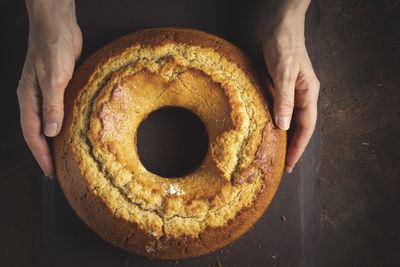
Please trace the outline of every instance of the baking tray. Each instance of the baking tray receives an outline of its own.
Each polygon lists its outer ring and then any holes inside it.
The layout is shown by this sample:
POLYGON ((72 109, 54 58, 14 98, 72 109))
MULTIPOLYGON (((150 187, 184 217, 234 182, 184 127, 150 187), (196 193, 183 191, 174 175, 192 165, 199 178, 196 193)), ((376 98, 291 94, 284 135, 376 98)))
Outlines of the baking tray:
MULTIPOLYGON (((278 190, 271 204, 266 212, 250 231, 230 245, 211 254, 191 259, 175 261, 152 260, 126 252, 112 246, 100 238, 79 219, 67 202, 57 182, 46 178, 38 179, 34 183, 33 266, 40 266, 178 266, 318 266, 320 224, 319 218, 320 133, 318 123, 316 130, 303 156, 291 175, 284 174, 278 190)), ((262 57, 256 49, 253 32, 261 8, 262 1, 237 2, 227 1, 140 1, 112 1, 77 1, 77 14, 84 38, 83 59, 104 44, 124 34, 144 28, 159 26, 172 26, 191 27, 213 33, 232 42, 244 50, 263 69, 262 57)), ((319 21, 319 6, 317 0, 313 2, 308 12, 306 26, 307 48, 317 73, 319 68, 316 41, 316 31, 319 21)))

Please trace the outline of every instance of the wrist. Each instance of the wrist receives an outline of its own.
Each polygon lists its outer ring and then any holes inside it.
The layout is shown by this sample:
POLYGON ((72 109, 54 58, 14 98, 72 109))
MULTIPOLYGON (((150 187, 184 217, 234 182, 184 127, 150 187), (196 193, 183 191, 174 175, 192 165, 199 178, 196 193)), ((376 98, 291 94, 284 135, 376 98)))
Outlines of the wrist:
POLYGON ((268 36, 275 35, 280 32, 283 28, 290 29, 292 33, 296 33, 299 35, 304 35, 305 16, 310 0, 275 0, 269 2, 265 9, 264 14, 260 22, 260 30, 264 36, 268 36))
POLYGON ((312 0, 288 0, 280 1, 278 0, 277 9, 281 14, 283 18, 291 17, 294 19, 303 19, 305 18, 305 14, 311 1, 312 0))
POLYGON ((30 44, 37 43, 41 44, 44 43, 54 43, 65 35, 74 28, 74 25, 77 25, 74 0, 26 0, 26 4, 29 16, 29 37, 28 39, 30 44))
POLYGON ((76 21, 75 6, 74 0, 26 0, 26 5, 29 17, 30 28, 40 28, 43 26, 47 27, 53 25, 57 25, 61 21, 76 21))

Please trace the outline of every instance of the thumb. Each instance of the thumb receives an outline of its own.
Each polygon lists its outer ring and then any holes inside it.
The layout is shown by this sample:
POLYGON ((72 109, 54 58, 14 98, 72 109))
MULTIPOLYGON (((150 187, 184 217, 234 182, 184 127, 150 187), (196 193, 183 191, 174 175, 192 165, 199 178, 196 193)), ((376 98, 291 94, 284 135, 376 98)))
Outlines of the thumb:
POLYGON ((49 137, 53 137, 57 135, 61 128, 63 120, 64 112, 64 107, 63 103, 64 95, 64 91, 68 83, 69 79, 63 76, 58 76, 60 77, 50 79, 49 82, 42 86, 42 98, 43 96, 42 108, 43 130, 45 135, 49 137))
POLYGON ((289 129, 292 116, 293 112, 295 96, 295 85, 298 73, 298 67, 294 64, 285 64, 278 68, 273 78, 274 86, 275 90, 274 101, 274 117, 276 125, 283 130, 287 130, 289 129))

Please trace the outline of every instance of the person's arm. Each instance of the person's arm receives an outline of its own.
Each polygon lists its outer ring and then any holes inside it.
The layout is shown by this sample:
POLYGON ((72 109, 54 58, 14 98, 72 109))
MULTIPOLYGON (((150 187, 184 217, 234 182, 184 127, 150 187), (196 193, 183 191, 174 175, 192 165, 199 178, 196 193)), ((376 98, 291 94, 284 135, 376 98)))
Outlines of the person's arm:
POLYGON ((29 26, 28 49, 24 66, 17 90, 20 113, 21 125, 24 137, 35 158, 46 176, 54 177, 54 168, 50 150, 44 136, 53 137, 59 133, 63 120, 63 101, 64 91, 72 75, 76 61, 80 55, 82 46, 82 35, 76 20, 74 0, 25 0, 29 16, 29 26))
POLYGON ((284 130, 288 130, 293 120, 295 131, 289 146, 286 161, 285 171, 290 173, 304 151, 313 133, 316 124, 317 116, 317 103, 320 84, 315 74, 305 46, 304 28, 305 24, 305 14, 310 3, 310 0, 269 0, 261 25, 259 35, 267 68, 274 85, 274 103, 273 112, 275 124, 280 128, 284 130))

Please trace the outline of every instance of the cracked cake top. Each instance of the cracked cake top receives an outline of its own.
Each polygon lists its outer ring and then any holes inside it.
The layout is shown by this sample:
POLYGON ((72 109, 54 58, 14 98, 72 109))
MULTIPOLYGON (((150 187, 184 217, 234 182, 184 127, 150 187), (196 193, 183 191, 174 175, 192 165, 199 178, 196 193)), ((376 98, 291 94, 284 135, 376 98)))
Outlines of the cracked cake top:
MULTIPOLYGON (((85 222, 106 239, 126 249, 148 256, 158 254, 164 258, 177 257, 173 240, 201 240, 205 232, 215 231, 214 238, 219 238, 217 229, 229 230, 240 215, 250 221, 223 241, 215 243, 219 246, 241 235, 263 214, 278 186, 283 168, 286 137, 283 131, 274 128, 264 92, 266 85, 253 70, 247 58, 240 50, 218 37, 194 30, 171 28, 162 28, 141 31, 124 37, 99 50, 82 65, 70 84, 71 89, 66 99, 69 109, 61 136, 56 139, 55 146, 57 151, 56 164, 61 186, 71 204, 85 222), (164 178, 150 172, 140 162, 136 146, 136 132, 141 122, 153 111, 168 106, 185 108, 196 114, 206 126, 209 142, 209 149, 201 165, 191 173, 181 178, 164 178), (78 205, 94 205, 113 218, 114 224, 122 221, 124 225, 133 225, 131 230, 119 237, 99 228, 95 214, 90 214, 90 208, 74 207, 78 205), (134 240, 130 246, 128 240, 137 238, 143 241, 142 248, 129 248, 137 246, 134 240), (85 202, 89 196, 102 204, 89 204, 85 202), (77 171, 79 178, 70 179, 77 171), (265 203, 258 203, 261 198, 265 203)), ((198 249, 199 254, 214 248, 206 248, 198 249)))

